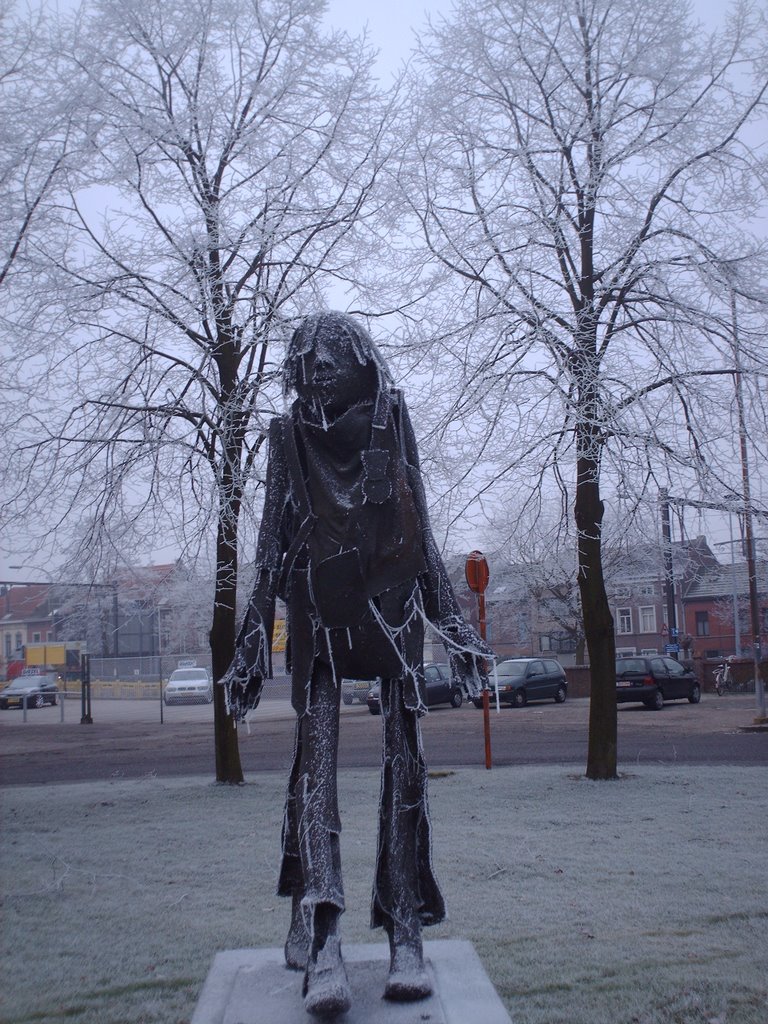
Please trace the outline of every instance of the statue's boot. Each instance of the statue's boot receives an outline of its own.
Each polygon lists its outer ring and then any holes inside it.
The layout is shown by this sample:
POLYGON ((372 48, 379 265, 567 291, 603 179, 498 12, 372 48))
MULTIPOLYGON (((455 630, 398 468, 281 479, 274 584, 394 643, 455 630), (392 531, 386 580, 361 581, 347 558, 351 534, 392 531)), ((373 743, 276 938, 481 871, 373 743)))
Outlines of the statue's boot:
POLYGON ((284 949, 286 965, 291 969, 305 971, 307 966, 309 954, 310 938, 305 922, 301 907, 301 895, 294 893, 292 897, 292 909, 290 926, 284 949))
POLYGON ((393 922, 386 926, 390 947, 390 971, 385 985, 384 996, 388 1000, 402 1002, 413 1001, 425 998, 432 993, 432 985, 424 964, 420 922, 415 915, 407 921, 393 922))
POLYGON ((351 992, 342 958, 338 923, 339 913, 336 907, 321 905, 315 909, 312 940, 310 947, 303 987, 304 1005, 307 1012, 315 1016, 329 1018, 345 1013, 351 1007, 351 992))

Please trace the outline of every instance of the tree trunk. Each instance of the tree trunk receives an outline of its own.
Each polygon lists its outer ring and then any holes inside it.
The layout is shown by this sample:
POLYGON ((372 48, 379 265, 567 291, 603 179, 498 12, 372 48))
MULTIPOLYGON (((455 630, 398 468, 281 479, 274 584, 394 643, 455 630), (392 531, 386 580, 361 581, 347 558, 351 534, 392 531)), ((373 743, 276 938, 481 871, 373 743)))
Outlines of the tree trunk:
MULTIPOLYGON (((592 780, 607 780, 617 778, 617 708, 615 686, 615 647, 614 626, 606 592, 602 564, 601 541, 604 507, 599 495, 598 464, 595 458, 583 456, 578 459, 575 507, 575 516, 578 533, 579 584, 582 603, 586 644, 589 655, 591 684, 588 752, 586 774, 592 780)), ((589 442, 595 446, 598 442, 593 436, 589 442)))
POLYGON ((237 553, 237 525, 239 500, 222 500, 217 537, 217 562, 214 607, 210 639, 214 685, 214 727, 216 782, 240 785, 244 780, 240 758, 236 724, 232 716, 227 713, 224 688, 214 683, 224 675, 233 657, 236 633, 236 599, 238 564, 237 553))

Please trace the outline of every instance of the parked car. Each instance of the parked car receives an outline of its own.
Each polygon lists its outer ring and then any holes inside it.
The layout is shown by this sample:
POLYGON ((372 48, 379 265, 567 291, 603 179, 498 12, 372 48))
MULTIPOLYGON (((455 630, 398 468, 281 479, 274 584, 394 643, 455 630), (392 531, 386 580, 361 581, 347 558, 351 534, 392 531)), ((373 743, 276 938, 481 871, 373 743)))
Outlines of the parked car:
POLYGON ((23 675, 16 678, 0 692, 0 709, 22 708, 26 695, 26 707, 31 708, 57 704, 58 687, 53 676, 40 674, 38 675, 23 675))
POLYGON ((164 700, 166 705, 185 703, 211 703, 213 699, 212 683, 208 672, 205 668, 191 667, 184 667, 172 672, 164 691, 164 700))
MULTIPOLYGON (((430 707, 440 704, 447 703, 456 708, 462 707, 463 699, 462 687, 454 682, 447 664, 427 664, 424 669, 426 685, 426 705, 430 707)), ((380 683, 369 684, 367 696, 367 702, 370 713, 376 715, 381 714, 380 691, 380 683)))
POLYGON ((671 658, 662 656, 640 657, 633 656, 616 659, 616 682, 617 702, 641 702, 651 709, 660 710, 666 700, 686 699, 693 704, 699 703, 701 696, 700 684, 693 671, 671 658))
MULTIPOLYGON (((557 660, 529 658, 516 658, 500 662, 497 667, 499 701, 517 707, 523 707, 528 701, 552 699, 557 703, 563 703, 567 697, 567 681, 564 669, 557 660)), ((476 707, 482 707, 481 697, 477 697, 472 700, 476 707)), ((495 696, 492 675, 491 678, 491 695, 495 696)))
POLYGON ((351 705, 356 701, 362 704, 366 704, 369 690, 372 684, 370 680, 358 680, 342 679, 342 700, 345 705, 351 705))

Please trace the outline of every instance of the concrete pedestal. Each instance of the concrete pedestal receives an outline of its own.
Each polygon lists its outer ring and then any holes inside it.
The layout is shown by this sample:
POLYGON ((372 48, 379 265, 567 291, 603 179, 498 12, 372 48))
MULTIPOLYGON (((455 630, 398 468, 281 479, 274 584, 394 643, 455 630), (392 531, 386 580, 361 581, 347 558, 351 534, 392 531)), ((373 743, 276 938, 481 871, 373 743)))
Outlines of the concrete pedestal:
MULTIPOLYGON (((425 959, 433 981, 433 993, 429 998, 411 1003, 393 1003, 381 998, 389 966, 389 944, 343 945, 343 953, 352 993, 352 1006, 349 1012, 335 1019, 341 1024, 511 1024, 511 1019, 487 976, 471 942, 457 940, 441 940, 424 943, 425 959)), ((227 950, 216 955, 201 993, 191 1024, 310 1024, 318 1020, 305 1012, 301 993, 303 975, 285 968, 282 948, 227 950)))

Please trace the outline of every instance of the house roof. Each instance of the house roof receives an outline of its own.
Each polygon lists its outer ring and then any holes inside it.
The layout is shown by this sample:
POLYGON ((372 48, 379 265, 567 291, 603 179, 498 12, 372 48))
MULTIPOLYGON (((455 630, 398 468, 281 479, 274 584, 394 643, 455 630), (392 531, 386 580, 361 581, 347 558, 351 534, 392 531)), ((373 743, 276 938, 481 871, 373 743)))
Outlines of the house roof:
POLYGON ((177 569, 176 563, 170 564, 130 567, 115 574, 107 583, 94 585, 92 591, 88 584, 79 585, 55 584, 27 584, 3 585, 0 589, 0 625, 18 622, 38 622, 50 617, 55 609, 72 607, 84 603, 89 597, 115 594, 115 587, 120 601, 148 600, 156 597, 158 590, 171 579, 177 569))
MULTIPOLYGON (((684 600, 696 600, 731 597, 735 589, 738 595, 747 595, 749 591, 748 569, 745 561, 712 568, 698 578, 693 580, 685 591, 684 600)), ((756 576, 758 593, 768 597, 768 561, 758 560, 756 564, 756 576)))
POLYGON ((43 584, 4 586, 0 589, 0 623, 8 623, 44 619, 50 614, 50 586, 43 584))

